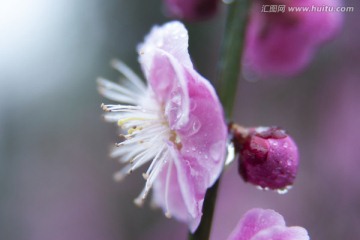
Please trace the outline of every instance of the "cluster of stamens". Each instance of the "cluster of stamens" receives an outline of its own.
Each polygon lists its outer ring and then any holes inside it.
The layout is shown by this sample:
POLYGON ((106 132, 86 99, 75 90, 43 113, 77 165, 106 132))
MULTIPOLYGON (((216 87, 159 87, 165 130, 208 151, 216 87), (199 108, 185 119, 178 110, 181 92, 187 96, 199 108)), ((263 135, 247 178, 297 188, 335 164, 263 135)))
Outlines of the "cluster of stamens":
POLYGON ((163 113, 163 109, 154 97, 150 89, 146 88, 145 84, 128 68, 122 62, 114 62, 115 68, 121 72, 130 83, 128 89, 104 79, 99 79, 99 91, 107 98, 128 104, 126 105, 122 104, 108 105, 102 104, 101 107, 106 112, 105 116, 105 120, 112 122, 116 122, 121 129, 122 133, 120 135, 124 140, 116 144, 110 156, 119 158, 120 162, 126 165, 114 175, 114 179, 118 181, 122 180, 125 176, 131 173, 145 164, 150 162, 148 169, 142 175, 146 182, 145 186, 140 194, 134 201, 136 205, 141 206, 162 169, 166 166, 168 169, 166 174, 165 192, 166 216, 170 218, 170 214, 167 201, 168 196, 172 162, 169 150, 169 142, 173 142, 177 148, 181 148, 181 144, 175 132, 171 131, 166 120, 163 113))

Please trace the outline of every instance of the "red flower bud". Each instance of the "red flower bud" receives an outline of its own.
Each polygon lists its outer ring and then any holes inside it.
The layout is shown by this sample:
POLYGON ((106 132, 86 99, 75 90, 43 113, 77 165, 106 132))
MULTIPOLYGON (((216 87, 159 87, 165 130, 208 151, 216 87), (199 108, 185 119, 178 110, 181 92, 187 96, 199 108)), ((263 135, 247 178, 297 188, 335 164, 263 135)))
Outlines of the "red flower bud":
POLYGON ((242 140, 241 147, 238 147, 239 151, 239 172, 245 181, 249 182, 266 189, 285 189, 294 183, 298 167, 299 159, 297 146, 290 136, 286 134, 284 130, 274 127, 257 127, 259 128, 249 129, 246 137, 242 140))

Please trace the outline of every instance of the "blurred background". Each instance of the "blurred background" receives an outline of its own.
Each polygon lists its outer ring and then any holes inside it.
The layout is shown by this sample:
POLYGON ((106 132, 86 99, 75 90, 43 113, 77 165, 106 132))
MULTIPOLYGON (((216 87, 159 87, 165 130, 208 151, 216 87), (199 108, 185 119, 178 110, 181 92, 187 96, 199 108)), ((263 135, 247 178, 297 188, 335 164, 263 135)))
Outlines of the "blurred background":
MULTIPOLYGON (((89 0, 0 0, 0 240, 75 240, 162 239, 186 239, 187 227, 173 220, 167 220, 159 210, 153 210, 148 206, 137 208, 132 202, 141 190, 144 182, 139 171, 117 184, 111 177, 121 166, 117 161, 108 157, 108 151, 117 139, 115 126, 102 121, 100 104, 108 101, 97 94, 95 80, 99 75, 116 81, 117 73, 109 67, 110 58, 120 58, 141 75, 135 48, 154 24, 160 24, 170 20, 164 16, 161 1, 89 0)), ((237 164, 232 165, 225 174, 221 187, 213 231, 212 240, 226 239, 244 212, 253 207, 272 208, 282 214, 289 225, 299 225, 307 228, 312 239, 336 240, 340 239, 355 240, 360 239, 360 153, 359 149, 360 123, 360 28, 359 1, 347 0, 343 5, 355 7, 355 12, 345 14, 345 22, 341 34, 332 42, 321 48, 310 66, 297 77, 285 79, 271 79, 254 82, 242 80, 238 90, 235 120, 244 126, 277 125, 285 127, 298 143, 301 155, 301 165, 297 181, 292 190, 285 195, 261 191, 243 181, 237 174, 237 164)), ((190 53, 199 72, 212 81, 216 76, 215 69, 223 30, 224 8, 214 19, 204 22, 187 24, 190 36, 190 53)))

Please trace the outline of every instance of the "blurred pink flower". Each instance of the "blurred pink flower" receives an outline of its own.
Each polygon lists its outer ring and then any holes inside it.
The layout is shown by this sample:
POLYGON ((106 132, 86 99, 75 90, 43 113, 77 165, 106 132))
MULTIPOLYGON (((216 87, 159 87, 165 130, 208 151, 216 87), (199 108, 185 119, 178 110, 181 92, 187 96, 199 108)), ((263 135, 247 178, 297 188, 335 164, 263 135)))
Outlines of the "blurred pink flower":
POLYGON ((201 219, 203 202, 206 190, 211 186, 219 176, 224 164, 227 129, 224 119, 222 107, 213 88, 208 81, 198 74, 194 69, 188 53, 188 35, 184 26, 179 22, 174 21, 159 27, 155 26, 142 44, 138 46, 140 55, 139 60, 148 83, 148 87, 129 69, 120 62, 114 62, 114 66, 127 78, 126 87, 111 82, 103 79, 99 79, 99 90, 107 98, 126 104, 108 105, 103 105, 104 110, 110 112, 104 116, 107 120, 117 122, 127 133, 125 138, 111 154, 115 157, 121 157, 121 162, 128 164, 115 175, 115 179, 121 179, 127 174, 147 163, 151 163, 144 176, 146 184, 143 190, 135 202, 141 204, 153 186, 153 203, 161 206, 168 217, 173 216, 177 219, 188 223, 190 230, 195 231, 201 219))
POLYGON ((243 64, 246 70, 254 73, 259 76, 280 75, 287 76, 297 74, 307 66, 311 60, 318 47, 325 42, 331 39, 340 29, 342 21, 342 14, 338 12, 331 12, 320 9, 325 6, 330 7, 337 7, 342 2, 338 0, 329 1, 325 0, 296 0, 292 1, 276 0, 266 1, 254 2, 252 6, 247 32, 243 64), (278 9, 280 5, 285 6, 284 12, 270 12, 268 8, 275 5, 278 9), (290 7, 309 7, 308 11, 299 9, 291 12, 290 7))
POLYGON ((307 232, 304 228, 295 226, 296 227, 287 227, 285 224, 284 218, 278 213, 272 210, 267 210, 255 208, 247 211, 240 221, 227 240, 267 240, 271 239, 278 240, 310 240, 307 232))
POLYGON ((166 7, 166 10, 170 16, 171 16, 185 20, 195 21, 197 20, 201 20, 212 17, 217 11, 220 0, 165 0, 164 3, 166 7))

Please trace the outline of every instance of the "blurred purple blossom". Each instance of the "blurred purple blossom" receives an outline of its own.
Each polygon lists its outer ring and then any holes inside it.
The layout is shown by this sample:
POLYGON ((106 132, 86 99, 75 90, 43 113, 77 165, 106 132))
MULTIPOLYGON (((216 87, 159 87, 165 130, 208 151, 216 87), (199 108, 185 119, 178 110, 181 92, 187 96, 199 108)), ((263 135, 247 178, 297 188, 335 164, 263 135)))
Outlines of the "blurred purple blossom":
POLYGON ((217 11, 220 0, 163 0, 166 8, 167 14, 173 17, 178 18, 184 20, 188 20, 192 21, 203 20, 211 17, 215 15, 216 11, 217 11))
POLYGON ((289 76, 297 74, 305 68, 311 61, 318 47, 332 38, 339 32, 342 24, 343 13, 327 11, 311 11, 311 8, 320 8, 324 6, 332 7, 336 7, 341 4, 341 0, 334 0, 330 1, 324 0, 297 0, 291 1, 275 0, 265 1, 254 2, 252 6, 246 39, 245 52, 243 59, 243 63, 245 70, 261 77, 276 76, 289 76), (265 11, 268 6, 285 6, 284 12, 276 11, 265 11), (296 8, 308 7, 310 11, 296 8), (297 9, 291 11, 292 7, 297 9))

